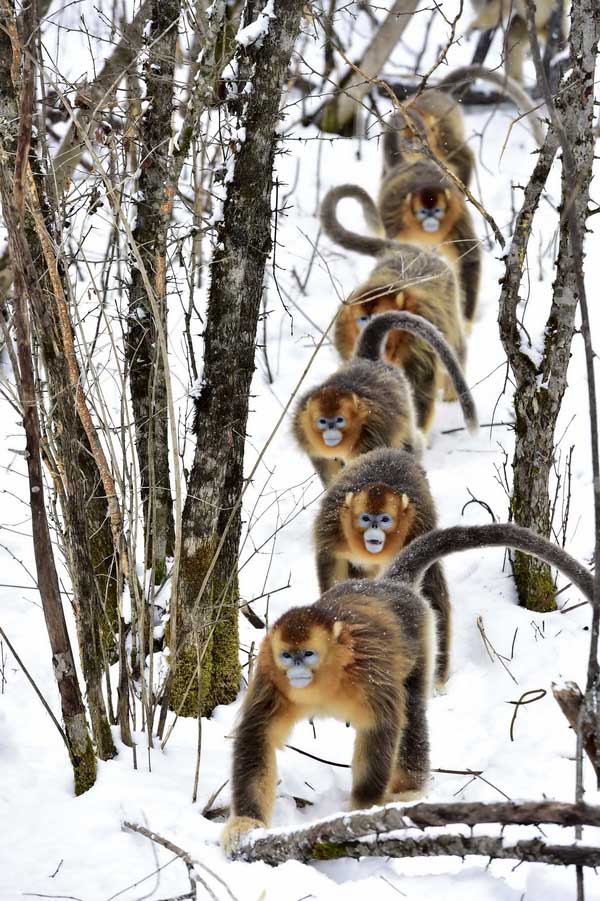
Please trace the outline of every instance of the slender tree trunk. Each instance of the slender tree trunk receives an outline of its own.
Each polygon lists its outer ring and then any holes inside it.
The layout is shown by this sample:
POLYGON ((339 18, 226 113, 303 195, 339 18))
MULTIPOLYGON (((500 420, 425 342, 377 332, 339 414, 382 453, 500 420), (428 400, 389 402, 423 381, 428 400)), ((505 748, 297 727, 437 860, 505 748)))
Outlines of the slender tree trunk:
MULTIPOLYGON (((203 385, 196 409, 196 449, 183 516, 183 539, 180 569, 178 621, 171 706, 182 715, 198 714, 197 647, 202 647, 202 713, 209 713, 217 703, 231 702, 239 691, 237 562, 240 528, 239 499, 243 484, 243 458, 251 380, 255 366, 255 345, 265 266, 271 247, 271 199, 281 92, 300 23, 304 0, 277 1, 274 5, 275 18, 269 20, 269 30, 262 43, 239 48, 237 58, 240 83, 238 114, 231 123, 231 131, 243 125, 246 137, 237 145, 211 267, 211 283, 206 326, 203 385), (226 530, 225 540, 214 568, 210 569, 216 549, 226 530), (250 93, 241 92, 247 77, 254 87, 250 93)), ((261 4, 247 4, 244 22, 260 13, 261 4)))
POLYGON ((156 335, 158 327, 166 330, 166 310, 167 234, 170 218, 163 213, 168 166, 173 98, 175 57, 181 0, 153 0, 150 12, 151 20, 148 55, 144 70, 148 108, 140 123, 140 175, 138 183, 137 220, 133 235, 152 284, 162 320, 156 323, 139 267, 132 261, 127 340, 127 356, 140 476, 147 553, 146 566, 154 566, 154 581, 159 584, 166 575, 165 556, 174 554, 174 520, 169 475, 168 413, 164 366, 156 335))
POLYGON ((359 104, 369 91, 371 87, 370 79, 378 76, 400 39, 418 6, 420 0, 395 0, 387 15, 375 33, 357 65, 364 76, 351 69, 342 80, 340 89, 334 97, 325 107, 319 120, 320 127, 323 131, 341 134, 346 134, 353 121, 359 104))
MULTIPOLYGON (((86 516, 87 497, 83 491, 79 463, 79 443, 81 430, 66 367, 65 353, 55 313, 53 294, 48 277, 48 262, 44 257, 34 219, 35 213, 44 226, 42 211, 31 197, 32 181, 28 176, 29 154, 24 160, 23 185, 29 181, 30 202, 24 217, 24 230, 8 242, 12 257, 15 246, 20 254, 19 264, 26 269, 20 275, 29 297, 32 323, 43 352, 50 393, 52 399, 50 419, 64 478, 64 490, 61 495, 66 528, 67 554, 74 591, 74 607, 91 721, 98 755, 104 759, 114 756, 116 752, 110 730, 102 691, 103 663, 100 629, 102 603, 95 575, 86 516)), ((6 53, 0 61, 0 77, 6 109, 17 110, 17 98, 11 82, 10 53, 6 53)), ((16 192, 16 178, 5 172, 5 191, 16 192)), ((5 149, 10 150, 11 138, 5 134, 5 149)), ((88 474, 91 467, 88 461, 86 468, 88 474)))
MULTIPOLYGON (((550 313, 544 329, 544 346, 541 361, 534 361, 526 351, 528 338, 521 328, 517 317, 518 287, 523 268, 532 211, 522 210, 512 243, 519 253, 507 256, 507 272, 501 298, 499 323, 501 336, 515 379, 515 450, 513 460, 513 490, 511 502, 512 517, 517 524, 530 527, 548 538, 551 530, 549 480, 554 460, 554 431, 567 383, 567 372, 578 301, 574 255, 570 245, 567 210, 572 203, 578 221, 585 223, 588 213, 589 188, 594 154, 593 118, 594 100, 594 75, 598 36, 594 27, 593 0, 580 0, 572 4, 570 41, 571 59, 569 74, 556 100, 556 105, 569 138, 575 158, 578 188, 574 195, 570 191, 563 171, 562 184, 560 236, 556 276, 550 313)), ((514 558, 514 572, 520 604, 533 610, 544 611, 555 609, 555 590, 549 566, 517 552, 514 558)), ((556 136, 549 135, 545 148, 553 146, 552 155, 543 152, 531 180, 537 182, 541 194, 557 145, 556 136)))
MULTIPOLYGON (((69 753, 73 767, 76 794, 81 794, 94 784, 96 777, 96 759, 88 732, 84 708, 62 605, 46 512, 40 450, 40 432, 31 345, 27 300, 34 306, 41 296, 24 230, 24 198, 33 104, 33 71, 30 59, 22 57, 23 68, 20 110, 12 83, 10 67, 12 52, 19 53, 13 11, 7 1, 3 0, 0 11, 0 111, 5 127, 0 135, 0 194, 4 224, 7 232, 14 273, 14 299, 13 303, 19 370, 18 379, 26 441, 34 553, 41 600, 52 652, 53 667, 59 691, 69 753), (14 175, 10 169, 11 161, 15 166, 14 175)), ((25 35, 33 34, 33 10, 30 6, 26 11, 25 35)))

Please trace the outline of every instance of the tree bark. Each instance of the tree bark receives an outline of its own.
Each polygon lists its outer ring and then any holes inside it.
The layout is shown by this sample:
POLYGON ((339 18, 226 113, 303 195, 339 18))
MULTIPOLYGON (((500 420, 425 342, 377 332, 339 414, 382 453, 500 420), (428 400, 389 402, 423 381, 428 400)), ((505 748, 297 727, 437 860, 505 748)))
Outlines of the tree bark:
POLYGON ((181 7, 180 0, 152 0, 148 53, 144 71, 148 108, 140 123, 140 176, 138 182, 137 220, 133 235, 148 275, 152 282, 160 315, 160 322, 155 321, 152 306, 147 296, 140 268, 132 258, 127 337, 127 356, 135 431, 145 532, 146 567, 153 566, 155 583, 160 584, 166 575, 166 557, 174 554, 174 532, 173 509, 169 475, 168 410, 163 358, 157 341, 156 329, 167 329, 166 297, 167 293, 167 238, 170 216, 164 213, 172 114, 177 27, 181 7))
MULTIPOLYGON (((21 276, 27 289, 34 331, 42 349, 52 404, 49 416, 52 434, 57 446, 64 483, 61 501, 66 529, 67 557, 74 590, 74 607, 89 709, 97 751, 100 758, 107 759, 116 754, 106 712, 102 689, 103 659, 101 633, 102 603, 96 578, 86 514, 89 497, 82 488, 94 467, 90 457, 81 462, 81 429, 68 376, 65 353, 54 307, 54 296, 48 276, 48 269, 34 220, 36 214, 43 227, 43 217, 30 173, 28 156, 24 161, 23 183, 28 185, 29 203, 24 218, 24 229, 8 243, 12 254, 15 246, 20 254, 19 265, 26 268, 21 276), (83 473, 79 467, 83 461, 83 473)), ((10 52, 6 52, 0 62, 0 77, 5 108, 17 110, 16 92, 11 85, 10 52)), ((17 173, 13 178, 5 171, 5 190, 15 192, 17 173)), ((7 133, 4 147, 10 152, 11 139, 7 133)), ((12 46, 6 37, 7 49, 12 46)), ((48 216, 51 223, 56 217, 48 216)), ((96 538, 102 535, 101 529, 96 538)))
MULTIPOLYGON (((344 858, 359 859, 365 857, 407 858, 449 856, 464 858, 469 854, 483 856, 489 860, 506 859, 565 866, 569 865, 595 867, 600 866, 600 848, 595 846, 573 845, 551 845, 540 839, 523 840, 512 844, 502 837, 492 836, 465 836, 458 834, 441 835, 399 839, 381 838, 333 843, 327 842, 317 843, 301 855, 293 858, 306 862, 313 860, 333 860, 344 858)), ((286 862, 265 851, 259 856, 254 856, 254 849, 245 846, 236 857, 250 861, 260 861, 271 864, 286 862)))
POLYGON ((511 846, 501 837, 467 837, 456 834, 394 839, 381 838, 385 834, 407 830, 458 824, 473 826, 486 823, 504 825, 554 825, 567 826, 600 824, 600 806, 552 802, 499 803, 420 803, 407 807, 388 805, 366 812, 358 811, 322 821, 307 827, 285 832, 266 833, 254 839, 250 834, 240 847, 237 856, 247 860, 260 860, 274 865, 289 860, 335 859, 339 857, 382 856, 390 855, 400 857, 481 854, 496 858, 505 857, 551 863, 595 865, 600 858, 600 848, 586 849, 585 855, 579 855, 569 846, 549 846, 538 840, 518 842, 511 846), (374 835, 375 839, 360 841, 365 837, 374 835))
MULTIPOLYGON (((45 506, 40 447, 40 429, 38 416, 27 301, 40 303, 42 298, 24 232, 24 196, 33 100, 33 79, 31 74, 29 103, 26 98, 27 76, 23 78, 22 95, 25 99, 19 113, 11 77, 10 64, 12 58, 11 33, 16 41, 16 33, 13 12, 6 1, 0 6, 0 111, 5 127, 0 135, 0 197, 14 271, 14 299, 13 303, 19 368, 19 387, 26 441, 34 553, 41 600, 52 652, 53 668, 59 691, 67 741, 73 769, 76 794, 81 794, 94 784, 96 777, 96 759, 88 732, 85 714, 61 600, 45 506), (9 161, 17 159, 14 176, 9 170, 9 161)), ((31 34, 33 30, 31 18, 26 33, 31 34)), ((33 16, 30 8, 25 15, 33 16)))
POLYGON ((552 690, 554 697, 572 729, 577 733, 581 728, 582 745, 596 773, 597 779, 600 779, 600 769, 598 763, 599 748, 598 737, 598 720, 595 710, 590 711, 586 706, 584 696, 576 683, 570 681, 560 685, 552 683, 552 690))
POLYGON ((353 120, 359 103, 372 87, 369 79, 377 77, 403 34, 418 6, 420 0, 395 0, 387 15, 375 33, 357 65, 367 78, 351 69, 341 81, 339 90, 332 100, 325 106, 319 121, 320 128, 325 132, 345 134, 353 120))
MULTIPOLYGON (((523 269, 531 221, 558 145, 556 135, 550 133, 525 193, 525 202, 517 220, 511 251, 507 257, 505 277, 500 302, 500 333, 515 379, 515 442, 511 515, 517 524, 529 527, 549 538, 551 530, 549 480, 554 458, 554 431, 567 383, 567 370, 578 302, 575 259, 570 243, 567 211, 572 203, 578 222, 585 223, 588 213, 589 188, 594 154, 593 118, 595 61, 599 36, 594 23, 593 0, 580 0, 572 5, 570 41, 571 57, 569 73, 555 102, 573 149, 577 175, 577 192, 570 191, 563 164, 560 236, 552 303, 544 331, 544 348, 540 362, 532 360, 525 349, 528 339, 518 322, 519 284, 523 269)), ((550 570, 547 566, 517 552, 514 557, 514 573, 520 604, 541 612, 555 609, 554 586, 550 570)))
MULTIPOLYGON (((185 716, 211 712, 216 704, 232 702, 239 690, 237 561, 241 523, 238 503, 243 484, 243 460, 250 387, 255 365, 256 336, 265 266, 271 247, 271 199, 281 92, 300 23, 304 0, 289 0, 275 3, 275 18, 269 19, 269 30, 262 43, 239 47, 237 58, 240 83, 237 106, 230 118, 231 133, 239 136, 238 126, 245 128, 245 139, 234 141, 234 159, 211 266, 211 281, 206 325, 203 385, 196 409, 196 448, 183 515, 177 630, 171 700, 172 709, 185 716), (196 672, 198 643, 202 649, 201 702, 200 706, 196 672), (243 93, 245 71, 254 88, 250 93, 243 93), (225 539, 211 571, 214 554, 224 535, 225 539)), ((259 15, 251 2, 246 9, 245 24, 253 13, 259 15)))

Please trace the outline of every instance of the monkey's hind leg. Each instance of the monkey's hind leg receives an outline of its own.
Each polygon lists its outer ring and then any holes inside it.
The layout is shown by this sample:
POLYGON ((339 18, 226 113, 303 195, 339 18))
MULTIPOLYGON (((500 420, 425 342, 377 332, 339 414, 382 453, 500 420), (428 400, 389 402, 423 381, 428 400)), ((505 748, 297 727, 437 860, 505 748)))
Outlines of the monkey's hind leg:
POLYGON ((438 387, 438 370, 437 363, 433 354, 415 354, 406 362, 405 371, 412 388, 418 427, 420 428, 423 435, 427 436, 432 424, 435 412, 435 404, 438 387))
POLYGON ((442 380, 443 388, 443 398, 444 402, 453 402, 457 400, 458 396, 454 385, 449 375, 445 373, 442 380))
POLYGON ((316 564, 319 588, 322 593, 326 591, 333 586, 336 582, 345 581, 350 578, 350 566, 348 561, 340 557, 337 557, 333 552, 326 548, 321 548, 317 552, 316 564))
POLYGON ((384 803, 387 789, 394 769, 394 764, 398 754, 400 730, 400 722, 389 716, 385 721, 370 729, 357 731, 352 764, 352 775, 353 781, 351 805, 352 809, 362 809, 379 804, 384 803))
POLYGON ((442 688, 449 676, 450 662, 451 627, 451 607, 448 589, 444 573, 441 564, 437 562, 429 567, 423 579, 422 592, 431 605, 435 616, 435 632, 437 640, 433 646, 438 648, 435 663, 435 682, 436 688, 442 688))
POLYGON ((406 723, 401 735, 398 753, 386 800, 401 801, 415 800, 423 795, 426 789, 430 770, 428 729, 426 715, 427 702, 430 689, 430 679, 427 660, 421 660, 407 681, 406 686, 406 723))
POLYGON ((528 45, 527 27, 525 21, 519 16, 513 16, 507 30, 506 34, 504 51, 506 60, 505 65, 507 74, 521 84, 523 83, 524 48, 528 45))
MULTIPOLYGON (((449 373, 445 370, 442 377, 443 397, 444 402, 453 402, 458 400, 458 396, 456 388, 449 373)), ((464 374, 466 366, 466 343, 463 342, 461 347, 457 355, 464 374)))
POLYGON ((343 464, 341 460, 334 459, 312 458, 312 462, 316 471, 317 472, 324 487, 327 488, 328 486, 343 468, 343 464))

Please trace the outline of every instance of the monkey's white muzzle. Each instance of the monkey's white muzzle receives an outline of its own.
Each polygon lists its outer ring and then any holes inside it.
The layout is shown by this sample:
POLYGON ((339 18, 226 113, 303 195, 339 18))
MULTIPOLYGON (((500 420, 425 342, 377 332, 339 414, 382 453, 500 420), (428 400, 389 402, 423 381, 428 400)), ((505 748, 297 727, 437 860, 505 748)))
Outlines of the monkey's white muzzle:
POLYGON ((342 442, 343 437, 342 432, 338 429, 328 429, 323 432, 323 439, 326 445, 330 447, 334 447, 338 445, 342 442))
POLYGON ((440 226, 438 219, 432 216, 427 218, 423 220, 422 225, 423 230, 430 233, 438 231, 440 226))
POLYGON ((379 553, 383 548, 385 544, 386 536, 383 530, 377 527, 373 527, 366 530, 363 537, 365 547, 367 551, 373 554, 379 553))
POLYGON ((288 671, 288 678, 292 687, 297 688, 302 688, 307 686, 313 679, 312 673, 307 667, 294 667, 288 671))

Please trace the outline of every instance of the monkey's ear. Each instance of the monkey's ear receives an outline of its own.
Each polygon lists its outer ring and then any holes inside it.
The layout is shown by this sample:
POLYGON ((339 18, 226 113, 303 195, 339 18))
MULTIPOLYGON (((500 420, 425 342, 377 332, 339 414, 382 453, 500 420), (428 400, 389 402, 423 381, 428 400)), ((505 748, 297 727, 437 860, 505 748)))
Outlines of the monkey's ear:
POLYGON ((351 505, 353 497, 353 492, 349 492, 346 494, 345 501, 345 505, 349 507, 351 505))
POLYGON ((451 193, 449 189, 447 188, 443 190, 446 198, 449 204, 451 197, 451 193))
POLYGON ((409 499, 406 493, 403 493, 401 497, 401 502, 403 511, 404 510, 406 510, 409 504, 409 499))
POLYGON ((412 192, 409 192, 406 196, 406 201, 409 205, 412 201, 412 199, 413 195, 412 192))
POLYGON ((334 624, 332 631, 332 637, 335 642, 349 649, 352 647, 352 634, 353 626, 338 619, 334 624))
POLYGON ((396 295, 395 300, 396 305, 399 309, 403 309, 404 305, 404 293, 401 291, 396 295))
POLYGON ((353 393, 351 393, 350 397, 355 411, 358 411, 360 404, 360 399, 357 394, 353 393))

